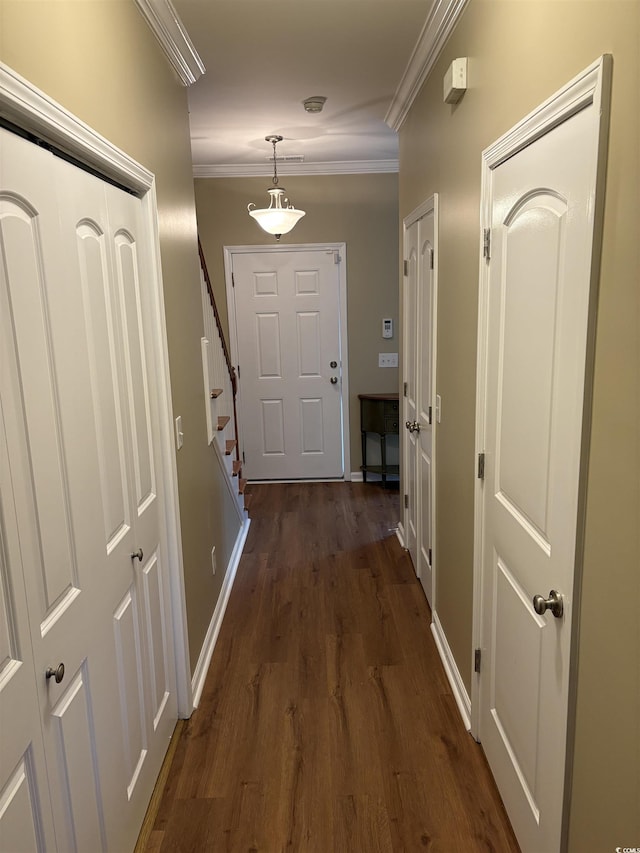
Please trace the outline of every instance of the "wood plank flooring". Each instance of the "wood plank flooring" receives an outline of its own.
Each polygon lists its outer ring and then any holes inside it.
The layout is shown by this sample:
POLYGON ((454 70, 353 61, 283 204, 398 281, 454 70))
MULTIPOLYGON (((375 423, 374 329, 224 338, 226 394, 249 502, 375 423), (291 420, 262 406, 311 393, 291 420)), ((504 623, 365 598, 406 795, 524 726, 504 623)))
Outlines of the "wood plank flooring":
POLYGON ((517 853, 518 848, 481 750, 464 729, 432 639, 429 608, 406 553, 401 548, 392 528, 400 516, 398 492, 373 483, 252 484, 252 523, 199 707, 183 728, 146 849, 147 853, 241 851, 272 853, 370 853, 400 851, 517 853))

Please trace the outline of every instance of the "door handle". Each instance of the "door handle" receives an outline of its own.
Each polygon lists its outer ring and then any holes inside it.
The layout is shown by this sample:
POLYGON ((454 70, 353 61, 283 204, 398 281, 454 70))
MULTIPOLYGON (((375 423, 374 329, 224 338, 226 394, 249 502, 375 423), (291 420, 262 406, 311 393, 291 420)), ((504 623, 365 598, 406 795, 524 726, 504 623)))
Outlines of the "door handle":
POLYGON ((337 377, 334 376, 330 378, 330 380, 331 384, 335 385, 338 381, 337 377))
POLYGON ((56 668, 48 667, 45 672, 45 676, 47 680, 53 677, 58 685, 63 680, 65 672, 65 667, 62 661, 56 668))
POLYGON ((132 552, 130 556, 131 556, 132 561, 133 560, 137 558, 141 563, 143 559, 143 552, 142 548, 139 548, 136 552, 132 552))
POLYGON ((420 424, 417 422, 413 422, 411 430, 413 432, 420 432, 421 428, 420 424))
POLYGON ((405 423, 405 427, 410 433, 412 430, 412 425, 410 421, 408 419, 405 423))
POLYGON ((337 362, 334 360, 330 362, 330 367, 333 369, 337 368, 337 362))
POLYGON ((542 595, 535 595, 533 598, 533 605, 535 612, 539 615, 543 615, 547 610, 551 610, 554 617, 561 618, 563 614, 563 596, 556 591, 552 589, 549 594, 549 598, 545 599, 542 595))

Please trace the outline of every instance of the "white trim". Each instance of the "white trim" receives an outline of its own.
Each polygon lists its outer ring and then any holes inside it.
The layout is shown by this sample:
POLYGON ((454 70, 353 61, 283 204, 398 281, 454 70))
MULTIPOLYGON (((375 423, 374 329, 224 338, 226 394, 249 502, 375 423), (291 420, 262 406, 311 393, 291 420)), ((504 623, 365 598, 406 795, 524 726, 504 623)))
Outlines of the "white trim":
POLYGON ((385 117, 385 122, 394 130, 398 131, 403 123, 412 104, 440 55, 449 36, 453 31, 469 0, 436 0, 431 10, 385 117))
POLYGON ((18 126, 31 132, 90 166, 111 179, 141 195, 150 190, 154 175, 41 91, 6 65, 0 62, 0 116, 18 126))
POLYGON ((471 724, 470 720, 471 702, 459 670, 437 614, 434 610, 431 630, 446 674, 454 697, 465 727, 469 732, 471 724))
POLYGON ((401 521, 399 521, 395 531, 399 542, 403 550, 407 550, 405 542, 404 528, 401 521))
POLYGON ((250 519, 246 517, 238 533, 238 534, 212 618, 195 668, 191 684, 193 696, 193 708, 197 708, 200 700, 211 660, 219 634, 246 540, 250 524, 250 519))
MULTIPOLYGON (((338 252, 340 256, 339 271, 339 313, 342 379, 341 386, 342 409, 343 451, 343 477, 333 482, 350 481, 351 477, 349 389, 347 294, 347 262, 345 241, 333 243, 277 245, 273 246, 255 245, 223 246, 229 333, 230 358, 237 369, 238 361, 238 352, 235 296, 232 281, 233 254, 244 254, 317 251, 329 251, 338 252)), ((239 418, 238 435, 240 447, 242 447, 242 418, 239 418)), ((238 400, 241 400, 241 378, 238 384, 238 400)))
POLYGON ((188 86, 196 82, 205 71, 205 67, 189 36, 187 31, 170 0, 133 0, 161 46, 170 64, 174 69, 183 85, 188 86))
MULTIPOLYGON (((487 369, 486 351, 488 334, 488 305, 489 269, 482 255, 482 239, 483 229, 490 226, 492 201, 492 170, 509 158, 584 108, 594 104, 598 114, 602 114, 603 90, 603 78, 611 61, 608 55, 599 58, 482 152, 481 193, 479 239, 479 288, 476 408, 476 442, 474 464, 478 453, 485 451, 485 420, 487 369)), ((482 615, 484 504, 483 495, 483 482, 476 477, 474 501, 474 559, 472 647, 482 649, 483 626, 482 615)), ((474 674, 472 680, 471 733, 478 741, 480 737, 481 691, 481 677, 474 674)))
POLYGON ((154 312, 150 322, 153 328, 153 362, 158 372, 155 384, 159 418, 159 486, 164 518, 164 531, 170 591, 176 677, 177 712, 179 716, 189 716, 191 709, 190 665, 189 661, 176 464, 173 441, 173 418, 159 241, 155 179, 151 173, 7 66, 0 62, 0 115, 20 127, 39 136, 141 196, 142 209, 151 245, 149 259, 151 275, 149 297, 154 312))
MULTIPOLYGON (((278 175, 283 176, 299 176, 376 173, 397 173, 399 169, 399 161, 395 159, 383 160, 338 161, 278 164, 278 175)), ((263 164, 201 164, 193 166, 193 178, 247 177, 258 176, 271 178, 273 166, 268 163, 263 164)))

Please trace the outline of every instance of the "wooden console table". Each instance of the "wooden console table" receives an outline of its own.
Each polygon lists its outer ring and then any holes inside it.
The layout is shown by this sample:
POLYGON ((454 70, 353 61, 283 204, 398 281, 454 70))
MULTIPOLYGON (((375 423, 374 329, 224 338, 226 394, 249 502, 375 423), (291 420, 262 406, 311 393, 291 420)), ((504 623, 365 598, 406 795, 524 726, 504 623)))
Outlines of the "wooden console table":
POLYGON ((377 473, 381 475, 383 484, 386 484, 386 476, 392 474, 399 475, 399 465, 388 465, 386 459, 386 435, 399 434, 399 394, 359 394, 362 444, 362 463, 363 481, 366 482, 367 472, 377 473), (381 464, 371 466, 367 462, 367 433, 374 433, 379 436, 380 444, 381 464))

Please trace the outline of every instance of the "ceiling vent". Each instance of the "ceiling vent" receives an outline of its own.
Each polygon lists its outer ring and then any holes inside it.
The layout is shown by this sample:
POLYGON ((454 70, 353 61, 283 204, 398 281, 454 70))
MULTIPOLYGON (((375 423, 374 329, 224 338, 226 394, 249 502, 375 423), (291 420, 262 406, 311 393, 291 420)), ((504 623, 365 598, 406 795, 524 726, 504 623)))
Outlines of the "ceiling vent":
MULTIPOLYGON (((281 162, 288 163, 300 163, 304 161, 304 155, 300 154, 293 154, 289 155, 277 155, 276 162, 281 163, 281 162)), ((273 162, 274 160, 273 154, 265 158, 269 162, 273 162)))

